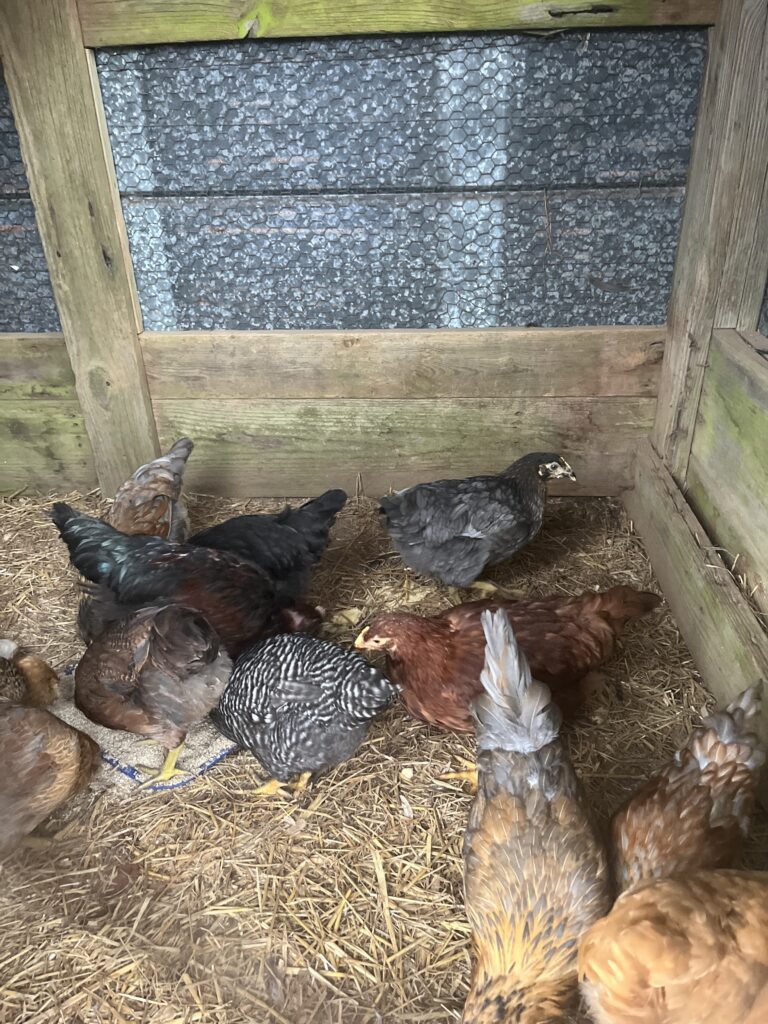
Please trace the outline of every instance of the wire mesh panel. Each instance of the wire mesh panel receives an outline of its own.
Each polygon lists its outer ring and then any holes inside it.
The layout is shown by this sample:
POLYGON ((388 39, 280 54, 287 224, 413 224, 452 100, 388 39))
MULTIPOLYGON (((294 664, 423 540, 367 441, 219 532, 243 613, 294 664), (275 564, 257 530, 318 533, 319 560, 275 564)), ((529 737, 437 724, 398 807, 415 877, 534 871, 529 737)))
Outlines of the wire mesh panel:
POLYGON ((0 331, 13 332, 59 330, 59 323, 46 264, 37 228, 7 91, 0 68, 0 331))
POLYGON ((664 318, 705 48, 703 31, 571 33, 545 38, 504 34, 304 40, 99 51, 99 71, 146 326, 153 329, 465 327, 655 322, 664 318))

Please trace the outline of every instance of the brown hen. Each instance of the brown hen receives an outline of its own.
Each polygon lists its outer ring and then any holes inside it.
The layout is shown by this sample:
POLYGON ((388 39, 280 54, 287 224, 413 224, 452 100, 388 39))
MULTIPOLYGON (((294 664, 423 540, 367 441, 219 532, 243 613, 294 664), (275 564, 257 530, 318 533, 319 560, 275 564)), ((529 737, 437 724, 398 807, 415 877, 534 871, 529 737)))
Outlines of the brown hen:
POLYGON ((452 607, 429 619, 404 612, 378 615, 356 638, 355 647, 386 652, 389 679, 401 686, 406 707, 413 716, 450 730, 473 731, 470 702, 482 692, 480 674, 483 666, 485 643, 481 621, 483 611, 506 610, 517 640, 528 659, 535 677, 551 688, 554 699, 567 719, 576 715, 588 692, 583 678, 614 655, 616 641, 627 622, 650 612, 662 601, 656 594, 637 591, 627 586, 617 586, 601 593, 587 592, 575 598, 555 597, 528 601, 488 600, 476 601, 452 607))
POLYGON ((580 786, 559 737, 560 715, 546 686, 533 680, 524 655, 517 647, 504 610, 482 615, 487 644, 482 680, 485 693, 473 703, 477 724, 479 790, 471 809, 464 845, 466 910, 471 924, 476 961, 463 1015, 464 1024, 551 1024, 563 1020, 577 993, 577 951, 581 934, 608 910, 610 903, 606 857, 583 808, 580 786))
POLYGON ((183 475, 187 461, 193 449, 193 442, 187 438, 181 438, 175 442, 167 453, 142 466, 118 489, 106 521, 121 532, 131 535, 154 535, 173 542, 184 542, 189 534, 189 521, 186 506, 182 497, 183 475))
POLYGON ((678 878, 647 881, 619 898, 609 916, 593 925, 583 938, 579 954, 579 969, 583 991, 596 1024, 764 1024, 768 1019, 768 872, 705 871, 678 878))
POLYGON ((99 762, 99 747, 90 737, 63 722, 44 708, 58 696, 58 678, 52 668, 35 656, 21 654, 15 642, 0 640, 0 657, 12 661, 22 675, 25 685, 23 704, 0 703, 0 856, 8 854, 39 824, 72 796, 86 787, 99 762))
POLYGON ((156 782, 171 779, 180 773, 175 766, 188 730, 215 707, 228 681, 232 663, 211 626, 197 611, 177 605, 144 609, 126 620, 114 623, 87 649, 75 671, 75 703, 79 710, 97 724, 134 733, 159 742, 168 752, 159 774, 147 769, 156 782))
POLYGON ((733 867, 749 828, 750 818, 755 802, 760 768, 766 757, 755 731, 762 704, 758 688, 750 687, 723 710, 707 717, 665 769, 642 786, 613 817, 611 831, 614 874, 620 891, 633 887, 643 879, 685 874, 700 869, 733 867))

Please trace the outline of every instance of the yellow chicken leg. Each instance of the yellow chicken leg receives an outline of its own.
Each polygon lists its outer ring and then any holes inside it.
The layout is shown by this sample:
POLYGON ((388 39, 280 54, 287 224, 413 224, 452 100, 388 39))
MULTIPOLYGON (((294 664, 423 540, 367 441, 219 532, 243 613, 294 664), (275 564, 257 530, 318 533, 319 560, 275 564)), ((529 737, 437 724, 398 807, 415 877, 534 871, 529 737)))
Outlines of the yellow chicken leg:
POLYGON ((469 782, 472 793, 476 793, 478 784, 478 771, 475 763, 463 758, 459 758, 466 767, 464 771, 445 773, 437 777, 441 781, 453 780, 469 782))
POLYGON ((478 591, 482 593, 491 594, 499 592, 500 588, 495 584, 489 581, 477 580, 469 585, 468 589, 478 591))
POLYGON ((147 781, 141 784, 139 788, 144 788, 161 782, 165 782, 182 775, 190 774, 180 769, 176 768, 176 764, 184 745, 183 742, 175 748, 168 750, 163 765, 159 770, 145 766, 137 766, 146 774, 151 776, 147 781))
POLYGON ((290 790, 296 793, 305 791, 312 774, 311 772, 305 772, 300 775, 299 779, 294 782, 286 783, 274 778, 260 786, 255 791, 256 795, 275 796, 284 795, 284 790, 290 790))

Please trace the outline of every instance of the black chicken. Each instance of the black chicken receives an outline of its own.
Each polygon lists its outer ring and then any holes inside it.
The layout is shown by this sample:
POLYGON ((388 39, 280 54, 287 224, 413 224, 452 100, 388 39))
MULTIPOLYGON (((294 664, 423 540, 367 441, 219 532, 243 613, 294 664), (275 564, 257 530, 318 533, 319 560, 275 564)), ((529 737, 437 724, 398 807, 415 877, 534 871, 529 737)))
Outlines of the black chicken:
POLYGON ((192 536, 189 542, 195 545, 231 552, 241 559, 264 569, 273 579, 277 593, 297 599, 305 592, 309 584, 311 570, 320 559, 328 542, 329 531, 348 496, 342 489, 328 491, 295 509, 288 507, 276 514, 246 515, 232 518, 192 536))
POLYGON ((523 456, 500 474, 419 484, 382 498, 380 506, 388 533, 406 565, 453 586, 464 587, 473 583, 486 567, 506 560, 530 541, 541 528, 549 479, 576 479, 572 469, 560 454, 536 452, 523 456))
POLYGON ((235 657, 255 641, 286 626, 282 611, 290 602, 278 599, 272 581, 265 571, 228 553, 185 544, 172 544, 157 537, 124 535, 107 524, 78 512, 65 503, 56 502, 50 515, 69 551, 71 561, 81 574, 93 583, 108 589, 104 604, 99 607, 98 636, 112 622, 121 619, 150 604, 181 604, 202 614, 218 634, 230 656, 235 657))
POLYGON ((350 758, 365 738, 370 721, 391 703, 397 691, 381 672, 354 652, 336 644, 299 633, 271 637, 243 653, 237 661, 217 709, 210 714, 215 725, 226 736, 253 753, 273 778, 258 791, 274 795, 281 785, 301 773, 300 781, 291 788, 303 789, 312 773, 328 769, 350 758))

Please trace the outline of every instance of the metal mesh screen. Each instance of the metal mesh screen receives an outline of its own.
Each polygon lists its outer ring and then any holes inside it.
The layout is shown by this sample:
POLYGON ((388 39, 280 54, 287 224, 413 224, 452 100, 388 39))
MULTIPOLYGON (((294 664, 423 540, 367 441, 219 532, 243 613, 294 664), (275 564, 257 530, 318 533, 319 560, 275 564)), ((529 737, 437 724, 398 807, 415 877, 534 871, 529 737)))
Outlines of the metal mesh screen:
POLYGON ((13 332, 59 330, 59 324, 46 263, 35 221, 34 214, 5 82, 0 67, 0 331, 13 332))
POLYGON ((657 322, 664 319, 706 39, 701 31, 571 33, 549 38, 503 34, 284 41, 100 51, 99 70, 146 327, 156 329, 463 327, 657 322))

